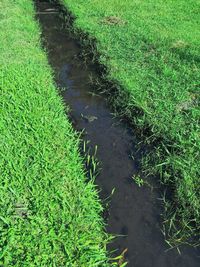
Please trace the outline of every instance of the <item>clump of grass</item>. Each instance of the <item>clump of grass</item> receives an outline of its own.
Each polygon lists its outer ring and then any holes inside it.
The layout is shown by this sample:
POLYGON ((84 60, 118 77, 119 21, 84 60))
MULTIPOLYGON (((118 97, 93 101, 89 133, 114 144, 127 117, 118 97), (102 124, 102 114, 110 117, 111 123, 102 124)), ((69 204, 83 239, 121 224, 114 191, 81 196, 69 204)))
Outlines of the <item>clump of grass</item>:
MULTIPOLYGON (((65 114, 65 109, 53 82, 52 73, 45 54, 40 47, 40 30, 34 18, 34 9, 32 1, 20 0, 13 1, 1 0, 0 7, 0 96, 0 133, 1 137, 0 150, 0 170, 1 174, 0 185, 1 190, 0 207, 0 266, 92 266, 110 266, 106 251, 106 244, 110 238, 104 232, 104 225, 101 215, 102 209, 95 186, 91 180, 87 182, 82 159, 79 154, 79 137, 73 130, 71 124, 65 114)), ((92 161, 94 172, 96 171, 96 163, 92 161)))
POLYGON ((142 187, 145 183, 143 179, 139 176, 137 175, 138 176, 133 176, 132 178, 136 184, 140 187, 142 187))
POLYGON ((148 167, 151 174, 160 173, 161 181, 172 188, 172 195, 165 215, 168 228, 168 238, 171 238, 171 244, 175 245, 189 241, 194 244, 200 244, 200 195, 199 170, 200 152, 199 148, 200 140, 200 125, 199 120, 200 116, 199 101, 200 92, 199 87, 200 74, 199 55, 199 15, 199 4, 194 0, 187 2, 183 0, 165 2, 161 1, 124 1, 114 0, 108 1, 104 0, 100 1, 63 0, 59 2, 64 4, 76 18, 74 22, 74 30, 82 35, 82 40, 85 46, 90 46, 92 52, 102 66, 106 66, 106 79, 117 86, 113 94, 112 87, 106 88, 110 95, 113 105, 121 115, 126 117, 139 128, 149 132, 148 141, 156 146, 151 158, 152 168, 148 167), (98 22, 113 16, 127 22, 122 28, 115 24, 110 25, 98 22), (174 227, 169 226, 172 219, 174 227))

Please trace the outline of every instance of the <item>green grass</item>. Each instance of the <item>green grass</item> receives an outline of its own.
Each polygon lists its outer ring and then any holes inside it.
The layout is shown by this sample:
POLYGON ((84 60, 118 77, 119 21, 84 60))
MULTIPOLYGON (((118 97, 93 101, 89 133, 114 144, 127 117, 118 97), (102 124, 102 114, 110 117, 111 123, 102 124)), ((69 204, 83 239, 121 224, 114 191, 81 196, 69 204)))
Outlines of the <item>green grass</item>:
POLYGON ((40 29, 34 18, 34 7, 32 1, 22 0, 9 1, 1 0, 0 5, 0 137, 0 189, 1 193, 0 204, 0 266, 59 266, 80 267, 109 266, 106 250, 106 244, 109 238, 104 232, 103 220, 101 216, 102 208, 95 187, 92 182, 86 182, 86 174, 83 167, 82 159, 79 154, 79 139, 65 114, 65 108, 54 84, 52 72, 48 65, 47 58, 40 46, 40 29))
POLYGON ((107 67, 107 74, 106 79, 113 82, 119 90, 113 96, 115 105, 123 116, 128 117, 131 122, 144 129, 151 128, 151 136, 149 140, 153 143, 157 142, 155 154, 150 157, 155 160, 151 172, 160 174, 164 183, 170 185, 173 190, 173 201, 167 204, 166 232, 174 239, 170 241, 175 245, 187 241, 192 237, 196 236, 199 244, 200 224, 200 184, 199 180, 200 174, 199 170, 200 154, 200 111, 199 107, 200 55, 199 39, 200 33, 200 3, 196 0, 159 1, 147 0, 100 0, 60 0, 75 17, 74 26, 75 30, 82 34, 82 40, 86 45, 91 42, 84 38, 86 32, 91 40, 97 40, 93 46, 94 52, 99 56, 98 61, 107 67))

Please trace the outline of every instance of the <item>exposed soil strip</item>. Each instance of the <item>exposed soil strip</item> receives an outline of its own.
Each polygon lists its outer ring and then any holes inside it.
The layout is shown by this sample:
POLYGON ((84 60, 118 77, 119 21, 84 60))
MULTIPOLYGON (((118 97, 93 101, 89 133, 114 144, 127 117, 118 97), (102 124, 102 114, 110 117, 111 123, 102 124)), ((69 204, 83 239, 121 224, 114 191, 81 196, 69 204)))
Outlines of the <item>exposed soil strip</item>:
MULTIPOLYGON (((181 247, 181 255, 179 255, 176 249, 168 250, 168 247, 161 232, 161 220, 160 189, 154 185, 153 191, 147 186, 138 187, 134 182, 132 177, 138 174, 138 164, 137 157, 139 157, 136 147, 138 141, 134 134, 134 130, 132 130, 112 116, 111 111, 103 97, 94 94, 95 90, 90 82, 90 77, 96 75, 94 66, 85 65, 78 56, 81 52, 78 44, 62 26, 64 22, 59 16, 57 12, 51 11, 58 8, 53 4, 43 2, 37 3, 37 16, 40 22, 42 28, 44 40, 44 44, 47 49, 50 63, 55 72, 55 79, 59 87, 62 88, 61 93, 64 100, 71 109, 71 115, 76 129, 84 131, 83 140, 90 140, 89 146, 93 151, 98 146, 97 156, 101 164, 102 169, 95 182, 101 190, 100 194, 103 200, 108 198, 113 190, 115 189, 111 199, 107 216, 107 231, 121 236, 115 239, 113 243, 109 245, 109 250, 117 250, 114 254, 118 255, 122 253, 125 258, 129 262, 128 266, 133 267, 199 267, 200 261, 197 250, 192 248, 186 247, 181 247)), ((156 180, 150 182, 156 185, 156 180)))

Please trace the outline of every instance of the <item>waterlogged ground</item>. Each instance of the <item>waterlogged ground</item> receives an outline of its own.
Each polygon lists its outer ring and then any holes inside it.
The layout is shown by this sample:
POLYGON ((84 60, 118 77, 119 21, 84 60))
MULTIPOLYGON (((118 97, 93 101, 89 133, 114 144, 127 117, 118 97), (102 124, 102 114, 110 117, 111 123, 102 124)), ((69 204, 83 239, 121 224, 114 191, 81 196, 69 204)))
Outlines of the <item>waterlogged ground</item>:
POLYGON ((162 137, 162 142, 157 143, 157 152, 152 154, 153 161, 152 168, 153 173, 162 173, 164 182, 173 186, 173 192, 172 205, 167 205, 168 225, 178 220, 176 227, 168 227, 169 233, 174 239, 174 244, 180 243, 184 240, 188 240, 196 234, 198 243, 200 243, 200 185, 199 181, 200 173, 199 169, 200 153, 199 145, 200 141, 200 89, 199 85, 200 75, 200 47, 199 43, 200 29, 200 2, 196 0, 178 0, 174 1, 152 0, 128 0, 124 1, 116 0, 87 1, 79 0, 61 0, 62 4, 75 16, 74 27, 80 34, 84 43, 86 32, 95 43, 92 47, 92 52, 107 69, 106 78, 114 82, 119 89, 112 99, 120 112, 140 128, 149 127, 152 135, 148 140, 152 142, 162 137), (135 109, 141 111, 136 114, 135 109))
POLYGON ((107 222, 107 232, 119 235, 109 247, 110 251, 115 250, 114 255, 118 255, 126 249, 125 257, 128 262, 128 266, 133 267, 199 267, 200 263, 198 251, 194 249, 186 247, 181 247, 181 255, 178 254, 176 249, 168 250, 169 248, 164 241, 164 238, 161 232, 161 220, 160 213, 162 212, 160 198, 160 189, 154 180, 150 181, 154 188, 147 186, 138 187, 131 177, 138 174, 138 160, 140 152, 137 152, 136 146, 138 141, 134 134, 134 130, 132 130, 112 116, 111 111, 107 105, 104 98, 94 94, 95 89, 90 83, 90 77, 96 75, 93 66, 86 66, 79 58, 80 48, 76 42, 71 38, 66 30, 62 28, 63 22, 58 13, 56 5, 44 3, 37 3, 38 18, 41 24, 44 39, 44 43, 48 51, 49 57, 49 61, 55 72, 55 78, 59 87, 62 88, 61 93, 64 100, 71 108, 70 114, 76 129, 80 130, 84 129, 83 140, 90 141, 88 146, 94 151, 96 145, 98 146, 97 157, 101 164, 101 169, 100 173, 96 179, 96 183, 100 190, 100 194, 103 200, 109 198, 109 209, 105 215, 107 222))

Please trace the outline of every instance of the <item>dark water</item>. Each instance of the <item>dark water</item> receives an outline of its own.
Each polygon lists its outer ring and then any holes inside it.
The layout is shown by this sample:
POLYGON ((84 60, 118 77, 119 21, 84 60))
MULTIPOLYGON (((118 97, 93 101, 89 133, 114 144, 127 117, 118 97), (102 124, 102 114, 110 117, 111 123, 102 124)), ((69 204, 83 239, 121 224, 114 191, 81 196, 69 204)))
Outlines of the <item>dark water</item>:
MULTIPOLYGON (((95 182, 101 190, 100 194, 102 199, 108 198, 115 187, 115 191, 110 200, 109 211, 107 215, 107 232, 121 235, 107 248, 111 251, 116 249, 115 255, 119 255, 124 249, 128 248, 125 259, 129 262, 128 267, 200 267, 200 259, 196 250, 188 247, 181 248, 182 255, 178 254, 176 249, 167 251, 169 248, 164 241, 164 238, 161 232, 161 219, 160 215, 162 211, 159 200, 160 194, 160 189, 155 187, 152 191, 148 186, 138 187, 133 181, 132 176, 138 173, 138 169, 136 145, 138 141, 134 134, 134 129, 132 130, 112 116, 111 111, 103 97, 92 94, 95 90, 90 82, 91 75, 96 76, 94 68, 85 65, 77 56, 80 52, 80 48, 76 41, 72 39, 67 31, 62 29, 63 21, 59 16, 54 4, 44 3, 36 3, 38 15, 37 16, 41 25, 44 39, 44 44, 47 49, 50 63, 55 72, 55 79, 59 87, 65 87, 61 93, 66 104, 70 106, 71 110, 71 115, 75 128, 79 130, 85 129, 84 140, 90 140, 89 146, 93 148, 98 145, 97 157, 101 164, 102 169, 95 182), (136 159, 131 158, 132 154, 136 159)), ((150 182, 155 184, 155 180, 150 182)))

